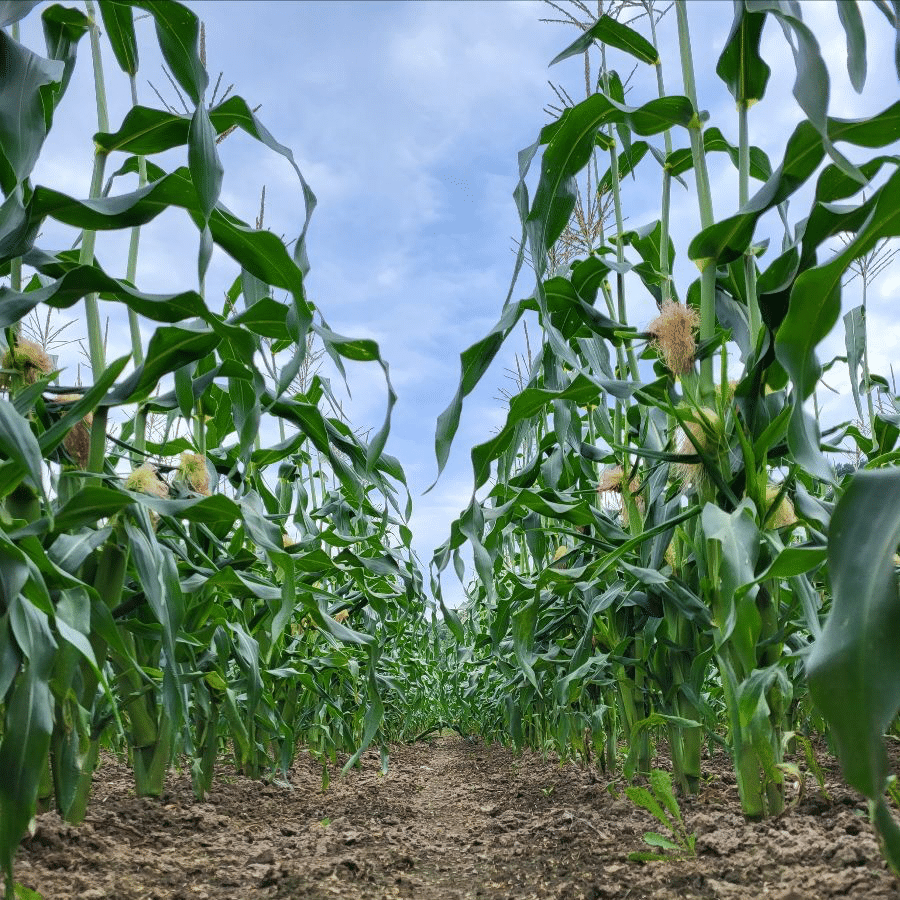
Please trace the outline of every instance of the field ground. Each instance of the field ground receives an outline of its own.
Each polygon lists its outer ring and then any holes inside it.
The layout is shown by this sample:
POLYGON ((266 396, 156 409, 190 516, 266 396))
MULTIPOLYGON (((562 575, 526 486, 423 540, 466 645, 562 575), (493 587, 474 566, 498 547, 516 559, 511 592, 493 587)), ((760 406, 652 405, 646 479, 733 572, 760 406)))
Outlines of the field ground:
POLYGON ((22 845, 17 858, 17 880, 51 900, 225 900, 312 898, 454 900, 701 898, 791 900, 900 898, 900 888, 882 861, 861 800, 839 782, 834 764, 826 764, 828 801, 810 776, 804 797, 779 819, 753 824, 741 817, 731 762, 723 757, 706 761, 707 783, 699 797, 681 802, 688 827, 697 833, 697 858, 641 864, 628 861, 628 854, 645 848, 641 835, 658 825, 597 772, 454 737, 393 748, 389 774, 381 777, 377 753, 365 755, 362 769, 334 779, 326 793, 321 792, 321 766, 303 752, 291 772, 292 789, 230 775, 225 767, 204 802, 195 802, 187 773, 172 776, 163 800, 136 799, 128 769, 112 756, 98 770, 88 819, 79 828, 67 826, 53 812, 39 816, 36 834, 22 845))

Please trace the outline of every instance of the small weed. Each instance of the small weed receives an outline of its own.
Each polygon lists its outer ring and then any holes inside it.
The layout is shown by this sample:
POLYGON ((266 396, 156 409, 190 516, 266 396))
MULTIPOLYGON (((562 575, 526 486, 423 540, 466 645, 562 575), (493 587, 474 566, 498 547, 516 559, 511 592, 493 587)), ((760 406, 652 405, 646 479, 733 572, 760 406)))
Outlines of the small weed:
POLYGON ((625 793, 634 804, 650 812, 668 831, 668 837, 656 832, 646 832, 643 836, 645 843, 656 849, 651 851, 639 851, 629 854, 629 859, 633 861, 645 861, 666 860, 696 855, 696 834, 687 832, 673 789, 671 777, 667 772, 655 769, 650 772, 650 788, 630 786, 625 789, 625 793))
MULTIPOLYGON (((791 741, 799 743, 803 750, 808 770, 815 778, 823 797, 830 802, 831 798, 825 786, 824 773, 819 763, 812 745, 809 739, 803 735, 792 731, 784 733, 782 740, 782 747, 786 749, 791 741)), ((803 776, 796 773, 799 782, 801 796, 805 787, 803 776)))

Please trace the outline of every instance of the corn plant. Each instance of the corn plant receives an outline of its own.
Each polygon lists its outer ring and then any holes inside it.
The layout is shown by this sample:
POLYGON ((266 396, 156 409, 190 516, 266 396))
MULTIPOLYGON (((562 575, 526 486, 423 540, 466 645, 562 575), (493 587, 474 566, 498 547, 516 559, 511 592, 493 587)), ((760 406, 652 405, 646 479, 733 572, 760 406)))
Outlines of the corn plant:
POLYGON ((345 751, 352 766, 364 749, 427 727, 426 692, 408 702, 419 710, 415 721, 385 714, 385 700, 404 696, 405 685, 430 665, 421 575, 410 549, 410 501, 400 463, 384 452, 395 397, 376 343, 335 334, 306 294, 306 234, 315 200, 289 149, 276 141, 239 95, 210 101, 201 25, 192 11, 178 3, 100 1, 81 8, 52 5, 40 12, 46 46, 38 52, 20 42, 19 22, 36 4, 4 4, 0 10, 0 187, 4 197, 0 213, 0 354, 0 657, 0 860, 11 897, 14 850, 36 811, 54 806, 71 823, 83 819, 101 747, 128 752, 138 795, 159 796, 174 758, 187 757, 198 796, 209 790, 215 761, 225 752, 249 776, 287 768, 301 743, 327 759, 345 751), (292 165, 305 214, 292 248, 270 232, 242 221, 220 203, 223 171, 216 146, 238 128, 292 165), (85 40, 90 46, 98 115, 90 196, 82 199, 31 181, 35 167, 85 40), (184 210, 197 228, 197 281, 175 294, 148 293, 135 285, 141 227, 172 207, 184 210), (308 365, 318 352, 327 353, 339 378, 345 359, 374 363, 384 373, 388 408, 383 426, 364 441, 344 419, 328 378, 308 365), (74 383, 73 372, 24 333, 28 315, 73 308, 84 310, 90 383, 74 383), (186 113, 139 104, 136 83, 140 55, 134 13, 150 17, 171 80, 185 100, 186 113), (131 88, 133 105, 120 123, 108 121, 100 42, 106 40, 131 88), (129 320, 130 355, 109 361, 103 333, 104 309, 129 320), (207 275, 214 246, 234 260, 236 277, 223 299, 209 297, 207 275), (130 237, 127 260, 97 260, 96 235, 125 229, 130 237), (77 251, 37 245, 48 221, 75 230, 77 251), (185 164, 166 172, 153 158, 180 147, 186 150, 185 164), (140 324, 153 328, 149 342, 142 342, 140 324))
MULTIPOLYGON (((698 94, 689 18, 696 6, 675 0, 672 16, 685 95, 667 94, 657 38, 662 10, 650 1, 615 4, 580 26, 582 33, 552 61, 596 53, 595 78, 582 102, 571 101, 520 155, 521 179, 514 195, 522 222, 521 244, 509 293, 494 329, 462 354, 459 390, 436 424, 438 471, 447 459, 465 400, 522 319, 537 320, 543 341, 498 433, 470 451, 477 492, 433 558, 433 584, 440 600, 440 573, 470 544, 477 581, 464 615, 443 611, 457 639, 482 651, 466 664, 477 683, 470 698, 491 735, 501 726, 512 743, 596 758, 609 768, 619 765, 618 741, 628 742, 625 774, 649 773, 653 736, 668 750, 676 782, 684 792, 698 790, 704 742, 724 743, 732 755, 743 811, 753 819, 780 812, 784 805, 783 736, 824 715, 850 782, 868 795, 892 866, 900 867, 897 832, 884 800, 887 770, 881 736, 897 714, 896 484, 897 400, 882 375, 858 377, 866 357, 861 313, 845 319, 853 391, 874 417, 869 437, 846 421, 826 429, 810 409, 827 368, 816 354, 840 317, 842 286, 853 266, 898 233, 896 158, 879 152, 896 142, 897 101, 868 118, 830 116, 828 70, 799 4, 740 0, 714 70, 735 100, 737 143, 708 121, 698 94), (797 67, 793 93, 803 115, 774 162, 751 141, 750 110, 766 96, 770 70, 759 50, 764 28, 783 31, 797 67), (557 249, 588 182, 600 200, 609 193, 614 222, 579 245, 577 258, 557 249), (650 178, 660 176, 659 218, 626 227, 628 177, 650 178), (671 228, 671 198, 677 184, 694 189, 701 231, 691 237, 671 228), (844 439, 864 446, 866 471, 846 477, 837 466, 844 439), (733 166, 734 195, 712 197, 711 161, 733 166), (614 54, 652 75, 626 86, 611 65, 614 54), (524 299, 513 299, 526 253, 536 276, 524 299), (682 282, 679 255, 696 264, 700 277, 682 282), (655 303, 655 315, 635 320, 644 297, 655 303), (525 176, 538 158, 541 166, 532 195, 525 176), (788 205, 807 195, 810 207, 797 217, 788 205)), ((861 91, 866 76, 866 35, 856 2, 839 3, 852 85, 861 91)), ((876 6, 896 29, 896 12, 881 2, 876 6)))

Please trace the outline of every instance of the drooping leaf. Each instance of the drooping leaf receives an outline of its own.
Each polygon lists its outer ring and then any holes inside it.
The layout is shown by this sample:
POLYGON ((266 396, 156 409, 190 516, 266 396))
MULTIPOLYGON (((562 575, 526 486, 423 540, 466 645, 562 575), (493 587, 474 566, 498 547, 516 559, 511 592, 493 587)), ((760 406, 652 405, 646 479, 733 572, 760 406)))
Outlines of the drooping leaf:
POLYGON ((867 70, 866 38, 864 25, 857 0, 845 0, 837 4, 838 15, 845 32, 847 48, 847 68, 851 83, 857 93, 861 93, 865 85, 867 70))
POLYGON ((195 330, 170 326, 158 328, 149 342, 144 363, 107 395, 103 405, 113 405, 140 401, 149 397, 163 376, 175 371, 191 361, 203 358, 212 352, 220 342, 220 338, 212 330, 195 330))
POLYGON ((42 11, 42 22, 49 58, 63 62, 64 66, 64 74, 58 86, 54 91, 53 104, 57 105, 65 92, 75 66, 78 41, 89 31, 91 21, 79 10, 55 4, 42 11))
POLYGON ((832 473, 820 450, 817 423, 803 410, 803 403, 812 393, 822 371, 815 354, 815 347, 832 329, 840 313, 841 279, 852 261, 868 252, 882 238, 900 234, 900 169, 870 198, 873 208, 865 224, 846 247, 825 264, 805 270, 797 278, 791 291, 788 312, 777 333, 775 346, 777 358, 793 381, 796 393, 794 411, 789 428, 788 441, 796 459, 810 471, 827 480, 832 480, 832 473))
POLYGON ((132 9, 129 4, 116 2, 116 0, 99 0, 99 8, 104 29, 118 63, 123 72, 132 76, 137 74, 139 63, 139 54, 134 26, 134 19, 132 9))
POLYGON ((842 170, 865 185, 865 179, 855 166, 835 148, 828 128, 828 108, 830 93, 830 78, 815 35, 801 19, 799 5, 793 7, 776 0, 744 0, 749 12, 766 12, 775 17, 781 26, 794 58, 796 73, 793 89, 793 94, 808 120, 819 133, 825 151, 842 170))
MULTIPOLYGON (((780 204, 806 182, 822 161, 825 153, 820 135, 809 122, 803 121, 796 127, 788 142, 782 163, 772 176, 748 202, 739 214, 727 218, 703 230, 692 239, 688 249, 688 256, 703 267, 711 260, 721 266, 742 256, 751 242, 757 221, 764 213, 780 204)), ((900 101, 875 116, 866 119, 850 120, 831 118, 827 120, 828 131, 831 141, 846 141, 857 146, 872 147, 885 146, 894 140, 900 124, 900 101)))
MULTIPOLYGON (((829 531, 829 569, 834 603, 820 639, 815 642, 806 664, 811 695, 832 729, 846 782, 868 797, 876 808, 884 802, 888 763, 882 737, 900 708, 900 602, 893 558, 900 540, 900 472, 896 468, 859 472, 853 477, 834 510, 829 531)), ((892 867, 900 871, 900 857, 896 854, 900 833, 890 816, 876 815, 876 824, 885 838, 892 867)))
POLYGON ((625 52, 644 62, 654 65, 659 65, 659 55, 654 45, 633 29, 608 15, 604 14, 578 38, 550 62, 551 66, 563 60, 586 51, 595 40, 625 52))
POLYGON ((60 61, 44 59, 13 40, 4 31, 0 31, 0 59, 3 65, 3 77, 0 81, 0 187, 7 196, 32 173, 47 135, 50 124, 43 98, 45 91, 62 82, 66 66, 60 61))
POLYGON ((191 10, 174 0, 134 0, 133 5, 147 11, 153 16, 160 48, 174 78, 186 92, 195 105, 199 105, 208 84, 208 76, 200 58, 199 49, 199 20, 191 10))
POLYGON ((32 431, 27 419, 20 415, 8 400, 0 399, 0 454, 17 464, 28 476, 34 489, 43 493, 44 488, 41 476, 42 454, 37 439, 32 431))
POLYGON ((847 361, 852 392, 859 419, 864 422, 864 416, 861 403, 859 385, 859 369, 864 357, 866 341, 865 322, 865 308, 860 305, 847 312, 843 318, 845 333, 845 344, 847 351, 847 361))

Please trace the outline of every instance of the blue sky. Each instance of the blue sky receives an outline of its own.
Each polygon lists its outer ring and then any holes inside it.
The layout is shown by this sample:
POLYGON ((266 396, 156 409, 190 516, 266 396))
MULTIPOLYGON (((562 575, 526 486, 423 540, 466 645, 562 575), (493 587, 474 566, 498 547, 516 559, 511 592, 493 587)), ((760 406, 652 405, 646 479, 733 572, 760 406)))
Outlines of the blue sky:
MULTIPOLYGON (((208 68, 247 100, 277 139, 291 148, 318 199, 308 238, 311 267, 307 290, 335 331, 378 339, 399 396, 388 450, 402 461, 413 493, 415 546, 424 565, 472 494, 468 448, 489 438, 505 417, 500 389, 512 387, 505 374, 524 345, 519 333, 466 404, 450 462, 434 490, 421 496, 436 474, 433 446, 435 420, 456 391, 459 352, 483 336, 495 322, 507 292, 519 226, 511 194, 517 182, 517 155, 549 120, 542 108, 555 100, 547 79, 563 84, 576 100, 583 98, 583 61, 579 56, 548 70, 548 62, 578 34, 574 29, 538 21, 557 14, 542 2, 283 2, 188 2, 206 23, 208 68)), ((237 132, 219 147, 226 170, 223 203, 250 222, 256 218, 262 186, 267 189, 266 226, 290 239, 302 227, 302 199, 296 177, 286 161, 237 132)), ((831 114, 853 118, 885 107, 899 95, 890 35, 879 13, 865 3, 870 35, 869 81, 862 98, 853 93, 846 74, 844 38, 832 3, 806 1, 803 14, 821 41, 833 75, 831 114)), ((78 67, 34 179, 72 193, 87 194, 91 168, 91 135, 96 129, 88 48, 84 42, 78 67)), ((688 4, 701 104, 730 141, 737 142, 737 120, 732 100, 712 71, 731 24, 732 4, 723 0, 693 0, 688 4)), ((196 286, 196 236, 175 211, 144 229, 137 283, 148 291, 196 286)), ((751 111, 751 136, 778 165, 787 134, 802 116, 789 92, 793 79, 792 56, 776 23, 767 24, 762 51, 773 70, 768 97, 751 111)), ((885 373, 897 350, 898 332, 889 300, 900 286, 897 269, 883 274, 870 293, 873 369, 885 373)), ((376 426, 382 419, 386 393, 376 367, 350 367, 353 396, 344 406, 355 426, 376 426)), ((646 224, 659 216, 660 172, 649 156, 624 191, 629 228, 646 224)), ((174 102, 145 20, 138 99, 147 106, 159 104, 147 81, 174 102)), ((673 198, 673 235, 681 255, 698 226, 694 194, 677 188, 673 198)), ((716 158, 711 169, 717 218, 737 211, 737 187, 730 161, 716 158)), ((671 12, 660 26, 665 84, 671 94, 683 91, 671 12)), ((104 58, 113 130, 131 105, 127 83, 110 55, 104 58)), ((637 283, 629 281, 630 324, 644 326, 656 309, 637 283)), ((629 102, 638 106, 656 95, 655 72, 644 66, 636 73, 629 102)), ((208 283, 208 297, 222 291, 236 273, 231 261, 217 253, 208 283)), ((101 237, 99 258, 113 274, 124 274, 124 245, 101 237)), ((110 357, 127 351, 127 331, 114 316, 110 330, 110 357)), ((23 40, 32 48, 42 48, 37 11, 23 22, 23 40)), ((697 271, 683 261, 676 270, 681 294, 697 271)), ((844 396, 821 398, 827 412, 846 415, 844 396)), ((447 597, 457 602, 462 597, 451 573, 444 579, 447 597)), ((72 346, 59 350, 62 364, 77 365, 78 353, 72 346)), ((625 76, 633 65, 613 52, 609 61, 625 76)), ((67 333, 83 331, 77 306, 60 318, 76 320, 67 333)), ((838 326, 827 351, 839 353, 844 337, 838 326)), ((40 245, 68 240, 49 227, 40 245)), ((165 167, 184 162, 175 152, 157 161, 165 167)), ((520 279, 518 296, 531 292, 527 272, 520 279)), ((675 146, 687 146, 686 135, 674 134, 675 146)))

